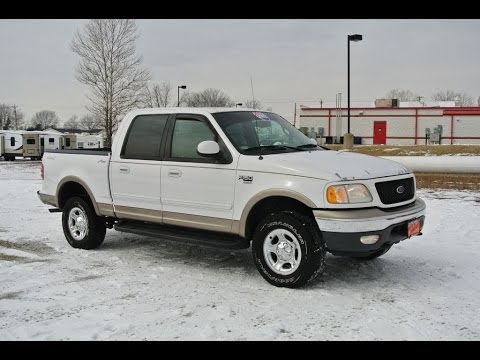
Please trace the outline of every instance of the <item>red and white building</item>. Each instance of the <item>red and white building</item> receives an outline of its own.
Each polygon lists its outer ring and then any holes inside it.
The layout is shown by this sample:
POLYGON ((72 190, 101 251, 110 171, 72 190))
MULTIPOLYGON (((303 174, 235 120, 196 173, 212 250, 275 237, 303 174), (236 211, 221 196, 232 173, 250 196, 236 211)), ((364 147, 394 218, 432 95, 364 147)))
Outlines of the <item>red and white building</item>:
MULTIPOLYGON (((400 107, 358 107, 350 108, 350 131, 357 138, 355 143, 369 144, 406 145, 425 144, 426 134, 426 127, 432 132, 438 125, 442 126, 441 144, 480 144, 480 106, 464 107, 449 106, 445 107, 438 106, 404 107, 401 103, 400 107)), ((329 137, 337 137, 337 114, 341 116, 341 130, 339 136, 343 136, 347 131, 347 108, 338 109, 334 108, 301 107, 295 122, 297 128, 306 127, 310 130, 312 126, 317 133, 319 128, 323 128, 322 144, 329 137)))

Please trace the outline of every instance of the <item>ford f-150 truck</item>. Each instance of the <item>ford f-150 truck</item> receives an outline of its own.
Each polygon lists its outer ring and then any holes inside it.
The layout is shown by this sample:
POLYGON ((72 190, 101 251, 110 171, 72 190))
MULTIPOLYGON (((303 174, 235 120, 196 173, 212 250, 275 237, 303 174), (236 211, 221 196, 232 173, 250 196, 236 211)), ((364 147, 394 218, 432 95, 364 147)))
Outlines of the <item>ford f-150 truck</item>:
POLYGON ((41 201, 54 207, 51 211, 62 211, 63 232, 70 245, 76 248, 89 249, 97 248, 104 240, 107 228, 125 232, 196 244, 234 249, 251 247, 255 265, 263 277, 274 286, 301 287, 323 271, 326 253, 371 260, 386 253, 393 244, 421 233, 425 216, 425 202, 416 197, 416 181, 412 172, 397 162, 347 151, 333 151, 319 146, 282 117, 272 112, 232 108, 164 108, 135 110, 125 116, 114 137, 111 149, 93 150, 46 150, 42 163, 42 187, 38 194, 41 201))

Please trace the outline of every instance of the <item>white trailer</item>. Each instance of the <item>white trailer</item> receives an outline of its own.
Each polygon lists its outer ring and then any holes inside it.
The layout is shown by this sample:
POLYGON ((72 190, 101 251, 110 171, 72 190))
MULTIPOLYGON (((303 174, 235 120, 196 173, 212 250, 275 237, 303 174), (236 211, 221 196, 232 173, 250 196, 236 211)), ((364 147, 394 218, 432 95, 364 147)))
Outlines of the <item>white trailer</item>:
POLYGON ((64 145, 64 138, 62 133, 58 132, 59 133, 49 132, 44 132, 41 136, 42 139, 43 137, 43 145, 44 151, 48 149, 51 150, 56 150, 61 149, 64 145))
POLYGON ((16 156, 23 156, 23 139, 22 132, 18 131, 6 131, 3 133, 4 141, 4 152, 3 156, 6 161, 14 161, 16 156))
POLYGON ((4 153, 4 135, 2 134, 0 134, 0 157, 2 157, 4 153))
POLYGON ((63 137, 63 145, 62 149, 77 149, 77 135, 75 134, 64 134, 63 137))
POLYGON ((77 145, 78 149, 88 149, 99 148, 103 148, 103 136, 101 135, 81 134, 77 134, 77 145))

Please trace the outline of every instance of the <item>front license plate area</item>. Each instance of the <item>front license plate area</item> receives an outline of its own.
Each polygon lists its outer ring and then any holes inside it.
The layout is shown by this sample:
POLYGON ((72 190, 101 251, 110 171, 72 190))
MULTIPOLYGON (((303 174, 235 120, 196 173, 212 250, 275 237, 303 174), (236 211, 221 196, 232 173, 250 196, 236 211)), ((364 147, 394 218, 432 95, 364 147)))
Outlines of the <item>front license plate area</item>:
POLYGON ((410 237, 419 234, 421 229, 420 228, 420 220, 418 219, 411 221, 408 223, 408 227, 407 236, 410 237))

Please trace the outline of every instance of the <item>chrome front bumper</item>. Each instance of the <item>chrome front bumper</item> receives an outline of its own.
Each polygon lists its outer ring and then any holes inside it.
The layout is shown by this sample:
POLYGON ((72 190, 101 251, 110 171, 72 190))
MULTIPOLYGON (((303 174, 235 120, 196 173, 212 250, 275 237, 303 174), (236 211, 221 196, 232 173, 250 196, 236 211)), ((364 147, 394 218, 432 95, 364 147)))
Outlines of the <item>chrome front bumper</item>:
POLYGON ((392 225, 420 217, 425 216, 426 207, 425 202, 418 197, 413 203, 402 207, 398 209, 389 208, 388 210, 376 208, 347 210, 314 210, 313 213, 320 230, 328 232, 353 233, 377 231, 382 230, 392 225))

